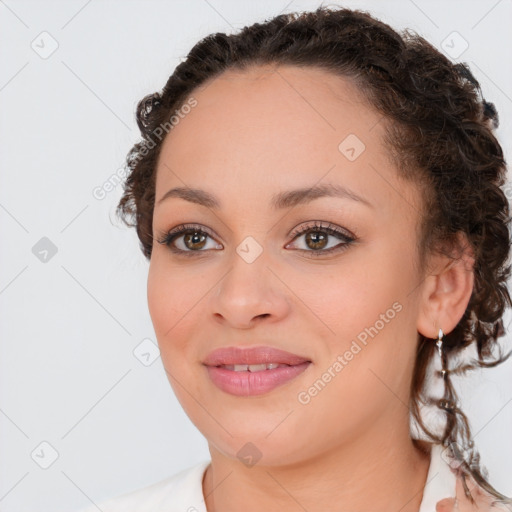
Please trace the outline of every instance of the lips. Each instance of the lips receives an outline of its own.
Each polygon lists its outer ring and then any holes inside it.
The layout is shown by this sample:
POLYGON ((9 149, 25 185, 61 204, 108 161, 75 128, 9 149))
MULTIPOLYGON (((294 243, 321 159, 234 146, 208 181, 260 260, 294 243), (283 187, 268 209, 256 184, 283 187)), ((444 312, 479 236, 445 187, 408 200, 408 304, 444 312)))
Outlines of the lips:
POLYGON ((293 366, 312 361, 299 355, 268 346, 245 348, 233 346, 217 349, 210 353, 203 362, 206 366, 239 365, 250 365, 277 364, 293 366))
POLYGON ((297 378, 305 372, 312 362, 302 356, 267 346, 250 348, 232 347, 217 349, 210 353, 203 363, 211 382, 221 390, 226 393, 239 397, 259 396, 270 392, 297 378))

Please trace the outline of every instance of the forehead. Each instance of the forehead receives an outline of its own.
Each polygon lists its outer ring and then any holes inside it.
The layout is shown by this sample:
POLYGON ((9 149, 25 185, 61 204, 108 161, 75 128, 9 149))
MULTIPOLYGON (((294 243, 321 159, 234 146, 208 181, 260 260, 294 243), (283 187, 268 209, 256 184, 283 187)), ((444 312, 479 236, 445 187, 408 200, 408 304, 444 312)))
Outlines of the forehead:
POLYGON ((359 132, 360 137, 370 137, 369 131, 377 128, 372 135, 378 138, 381 115, 372 110, 358 90, 357 86, 348 79, 337 76, 321 68, 265 65, 252 67, 246 70, 227 71, 195 90, 192 95, 198 103, 175 128, 169 138, 169 144, 185 149, 184 140, 192 136, 205 145, 212 141, 229 140, 234 134, 239 138, 245 136, 247 150, 251 146, 275 140, 275 135, 279 136, 275 144, 285 144, 291 139, 308 139, 317 144, 323 139, 326 146, 345 133, 359 132))
MULTIPOLYGON (((382 116, 371 108, 352 82, 322 69, 290 66, 272 66, 266 65, 239 71, 228 71, 210 81, 190 95, 198 102, 167 135, 162 148, 157 168, 157 199, 171 186, 203 186, 220 195, 232 185, 255 192, 263 187, 278 189, 290 188, 290 183, 300 186, 311 186, 328 173, 329 180, 366 189, 373 186, 380 189, 380 195, 394 195, 392 190, 384 191, 382 179, 377 176, 371 166, 376 166, 376 171, 397 174, 382 143, 383 129, 382 116)), ((393 181, 397 176, 387 176, 393 181)))

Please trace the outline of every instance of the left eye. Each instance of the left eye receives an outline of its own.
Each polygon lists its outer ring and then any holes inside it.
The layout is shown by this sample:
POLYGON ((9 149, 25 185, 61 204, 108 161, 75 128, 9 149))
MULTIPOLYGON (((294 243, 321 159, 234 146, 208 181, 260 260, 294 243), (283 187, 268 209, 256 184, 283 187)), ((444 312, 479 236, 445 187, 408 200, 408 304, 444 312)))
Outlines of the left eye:
MULTIPOLYGON (((316 224, 311 227, 306 226, 298 229, 293 234, 295 240, 304 236, 303 247, 298 249, 307 252, 314 256, 322 254, 329 253, 347 248, 349 244, 355 240, 355 237, 350 236, 336 227, 330 224, 326 226, 320 224, 316 224), (337 238, 339 242, 329 247, 330 238, 337 238)), ((287 249, 291 244, 286 245, 287 249)))

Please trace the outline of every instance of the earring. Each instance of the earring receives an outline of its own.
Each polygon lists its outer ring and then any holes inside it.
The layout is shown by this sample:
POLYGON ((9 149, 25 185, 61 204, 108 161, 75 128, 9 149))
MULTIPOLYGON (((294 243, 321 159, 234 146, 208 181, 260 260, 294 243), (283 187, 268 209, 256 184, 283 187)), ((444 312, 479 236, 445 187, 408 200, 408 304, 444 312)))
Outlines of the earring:
POLYGON ((444 382, 445 386, 445 396, 439 401, 438 406, 447 411, 452 411, 454 408, 454 402, 450 399, 448 394, 447 371, 445 364, 445 358, 443 352, 443 339, 444 333, 440 327, 438 334, 438 338, 436 342, 437 347, 441 365, 441 369, 440 372, 444 382))
POLYGON ((444 334, 441 328, 439 329, 438 338, 436 344, 438 351, 439 356, 441 363, 441 372, 443 379, 445 379, 446 373, 446 369, 444 365, 444 361, 442 349, 443 341, 442 341, 444 334))

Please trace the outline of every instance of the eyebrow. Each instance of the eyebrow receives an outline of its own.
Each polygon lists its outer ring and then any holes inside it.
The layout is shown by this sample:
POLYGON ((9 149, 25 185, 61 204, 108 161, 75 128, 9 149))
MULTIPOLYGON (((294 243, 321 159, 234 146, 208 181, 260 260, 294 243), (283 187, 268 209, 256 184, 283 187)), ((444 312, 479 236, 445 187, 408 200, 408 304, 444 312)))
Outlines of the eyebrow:
MULTIPOLYGON (((373 205, 366 199, 343 186, 328 183, 316 186, 296 189, 278 193, 273 195, 271 201, 271 206, 275 209, 281 209, 290 208, 310 202, 318 198, 325 197, 338 197, 352 200, 373 208, 373 205)), ((158 200, 157 204, 161 203, 168 198, 175 197, 216 210, 221 209, 221 203, 215 196, 205 190, 187 187, 176 187, 168 191, 158 200)))

